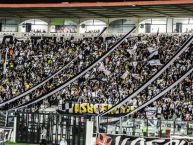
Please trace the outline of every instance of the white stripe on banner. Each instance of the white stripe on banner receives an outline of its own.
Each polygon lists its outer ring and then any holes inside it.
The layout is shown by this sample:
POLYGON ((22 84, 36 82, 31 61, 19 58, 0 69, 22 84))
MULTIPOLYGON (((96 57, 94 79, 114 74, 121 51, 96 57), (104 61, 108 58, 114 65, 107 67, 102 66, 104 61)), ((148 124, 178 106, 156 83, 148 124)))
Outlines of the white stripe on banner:
POLYGON ((157 50, 156 46, 152 47, 149 47, 147 48, 149 52, 149 53, 153 53, 154 51, 158 51, 157 50))
POLYGON ((162 65, 159 59, 156 59, 148 61, 148 64, 152 65, 150 66, 158 65, 162 65))
POLYGON ((153 51, 151 54, 150 54, 148 58, 151 59, 153 56, 158 55, 158 50, 153 51))
POLYGON ((138 44, 135 44, 132 49, 126 49, 128 50, 126 51, 132 55, 134 55, 136 53, 137 45, 138 44))

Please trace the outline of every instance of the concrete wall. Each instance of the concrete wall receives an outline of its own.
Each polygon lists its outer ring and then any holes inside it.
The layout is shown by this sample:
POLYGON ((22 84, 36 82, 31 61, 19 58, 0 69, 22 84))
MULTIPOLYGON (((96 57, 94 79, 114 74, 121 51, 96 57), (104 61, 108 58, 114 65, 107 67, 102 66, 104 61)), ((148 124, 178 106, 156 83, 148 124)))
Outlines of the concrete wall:
MULTIPOLYGON (((113 33, 122 33, 129 30, 132 25, 136 25, 137 27, 136 32, 139 33, 143 33, 145 32, 144 27, 145 23, 150 23, 151 25, 151 33, 155 33, 159 30, 160 33, 170 33, 175 32, 176 27, 176 23, 182 23, 182 32, 186 32, 192 30, 193 28, 193 19, 191 18, 134 18, 130 17, 128 18, 122 17, 124 18, 97 18, 96 20, 102 22, 100 23, 104 25, 97 25, 95 26, 87 24, 87 30, 103 29, 101 28, 105 26, 109 28, 106 32, 113 33), (119 23, 122 22, 124 23, 119 23)), ((29 23, 29 19, 25 18, 18 19, 12 18, 1 18, 0 20, 2 24, 2 31, 5 32, 25 32, 25 26, 23 25, 27 20, 29 23)), ((51 23, 58 18, 50 19, 41 18, 39 19, 35 19, 35 22, 32 26, 32 29, 38 29, 45 30, 48 32, 55 32, 55 27, 56 26, 51 23)), ((81 24, 82 24, 90 21, 94 19, 83 18, 81 19, 74 18, 70 19, 71 18, 61 18, 59 19, 64 19, 64 24, 62 25, 76 25, 77 27, 77 33, 83 33, 86 31, 81 28, 81 24)), ((34 21, 34 19, 31 19, 31 21, 34 21)))

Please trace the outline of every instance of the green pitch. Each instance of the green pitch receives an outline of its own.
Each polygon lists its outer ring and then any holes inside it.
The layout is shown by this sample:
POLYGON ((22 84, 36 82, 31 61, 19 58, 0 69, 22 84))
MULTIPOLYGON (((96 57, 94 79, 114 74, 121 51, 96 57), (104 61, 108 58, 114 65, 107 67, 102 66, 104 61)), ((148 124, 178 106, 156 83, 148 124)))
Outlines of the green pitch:
POLYGON ((5 145, 34 145, 32 144, 22 143, 18 143, 6 142, 5 145))

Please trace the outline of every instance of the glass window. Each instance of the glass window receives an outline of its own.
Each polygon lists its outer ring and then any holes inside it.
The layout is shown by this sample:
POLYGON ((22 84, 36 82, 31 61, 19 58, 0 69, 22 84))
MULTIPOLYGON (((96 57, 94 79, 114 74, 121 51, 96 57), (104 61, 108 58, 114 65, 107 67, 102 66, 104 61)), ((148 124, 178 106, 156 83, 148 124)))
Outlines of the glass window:
POLYGON ((141 33, 145 33, 146 25, 150 25, 150 33, 157 33, 159 30, 159 33, 166 33, 167 27, 167 19, 165 18, 154 18, 152 19, 148 19, 141 22, 140 25, 139 32, 141 33))
POLYGON ((39 19, 31 19, 27 20, 23 22, 19 25, 19 28, 21 32, 31 32, 38 33, 47 32, 48 30, 48 23, 39 19))
POLYGON ((189 23, 189 19, 187 18, 174 18, 173 21, 174 26, 176 23, 188 24, 189 23))
POLYGON ((121 19, 113 21, 110 23, 110 28, 109 28, 112 33, 125 33, 132 29, 135 24, 135 22, 131 20, 124 19, 121 19))
POLYGON ((77 25, 78 23, 78 19, 65 19, 64 24, 65 25, 77 25))
POLYGON ((18 22, 16 20, 12 19, 0 19, 0 23, 2 24, 1 31, 4 32, 17 32, 17 24, 18 22))
POLYGON ((159 19, 155 18, 153 19, 152 20, 152 24, 159 24, 157 25, 165 24, 166 26, 166 20, 167 22, 166 18, 159 19))
POLYGON ((107 24, 102 21, 98 20, 89 20, 82 22, 80 25, 80 33, 99 33, 106 25, 107 24))

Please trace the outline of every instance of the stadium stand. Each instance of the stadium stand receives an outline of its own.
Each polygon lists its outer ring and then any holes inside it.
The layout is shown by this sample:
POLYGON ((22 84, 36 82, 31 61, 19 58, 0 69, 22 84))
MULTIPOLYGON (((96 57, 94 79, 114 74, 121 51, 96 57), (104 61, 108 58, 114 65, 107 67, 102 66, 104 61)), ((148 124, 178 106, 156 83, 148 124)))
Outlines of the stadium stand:
POLYGON ((27 2, 19 0, 14 3, 9 0, 0 2, 0 129, 0 145, 8 141, 33 144, 90 145, 94 137, 94 144, 99 145, 138 144, 143 145, 156 144, 174 144, 178 145, 191 144, 193 139, 193 56, 193 36, 192 32, 193 28, 192 10, 193 4, 192 0, 177 1, 171 0, 159 1, 155 0, 145 1, 101 1, 63 1, 59 0, 53 1, 42 0, 37 2, 31 0, 27 2))
MULTIPOLYGON (((180 36, 177 35, 173 36, 162 35, 156 36, 150 36, 146 35, 132 38, 130 38, 119 47, 124 49, 118 49, 109 56, 95 68, 90 71, 84 76, 74 83, 68 88, 63 89, 61 92, 54 94, 55 101, 51 99, 50 101, 46 99, 44 102, 47 106, 56 105, 68 102, 88 103, 89 102, 95 104, 100 103, 115 104, 123 99, 133 92, 141 83, 146 81, 155 72, 163 65, 164 65, 171 56, 173 56, 189 35, 180 36), (168 44, 165 45, 167 40, 168 44)), ((2 77, 1 94, 2 92, 2 102, 26 91, 43 80, 49 77, 61 67, 72 59, 77 54, 76 49, 80 48, 77 42, 72 39, 70 43, 68 40, 62 44, 66 49, 62 50, 58 44, 61 42, 57 42, 54 50, 49 50, 53 45, 53 41, 46 45, 42 42, 30 47, 29 41, 23 44, 19 43, 12 47, 15 49, 10 48, 9 50, 4 49, 4 54, 8 51, 8 65, 7 69, 8 73, 5 74, 1 73, 2 77), (26 49, 17 50, 17 48, 22 46, 26 44, 26 49), (45 51, 39 50, 40 45, 44 45, 45 51), (26 75, 19 76, 19 74, 24 74, 26 75), (8 87, 8 91, 4 89, 8 87)), ((149 86, 150 89, 146 90, 136 98, 132 99, 127 105, 135 109, 137 105, 141 105, 146 99, 144 98, 152 96, 160 92, 168 83, 169 85, 177 79, 176 76, 179 76, 191 66, 191 48, 182 55, 180 60, 175 61, 174 66, 173 66, 167 70, 172 70, 173 75, 169 76, 170 72, 166 72, 162 77, 156 81, 161 84, 149 86), (162 81, 168 79, 171 83, 162 81)), ((82 64, 93 61, 85 56, 93 52, 95 56, 97 54, 101 55, 107 49, 105 44, 107 43, 108 47, 112 46, 113 42, 117 38, 109 37, 102 42, 98 42, 91 51, 89 45, 87 49, 91 52, 83 51, 86 53, 81 57, 80 55, 79 60, 80 64, 74 65, 73 66, 74 71, 70 71, 69 66, 65 69, 67 75, 69 71, 72 77, 74 72, 81 69, 82 64)), ((48 84, 44 84, 45 89, 40 88, 34 93, 32 93, 15 102, 16 106, 27 102, 35 96, 39 96, 48 92, 50 88, 56 84, 62 84, 66 79, 59 81, 60 77, 59 75, 58 78, 48 84)), ((192 114, 191 109, 192 102, 190 102, 186 105, 178 104, 182 106, 186 107, 188 112, 183 115, 192 114)), ((169 108, 164 107, 163 111, 165 110, 170 112, 172 107, 174 111, 179 111, 173 107, 179 105, 173 104, 175 106, 167 105, 169 108)), ((159 112, 163 110, 159 107, 165 102, 162 101, 156 105, 159 112)), ((190 97, 184 93, 190 93, 188 92, 180 92, 188 97, 190 97)), ((89 44, 89 40, 85 40, 84 43, 89 44)), ((189 82, 191 78, 187 82, 187 88, 188 86, 189 82)), ((179 98, 185 98, 178 95, 179 98)), ((3 70, 3 63, 1 67, 3 70)), ((179 93, 175 92, 174 95, 179 93)), ((185 88, 182 91, 187 89, 185 88)))

